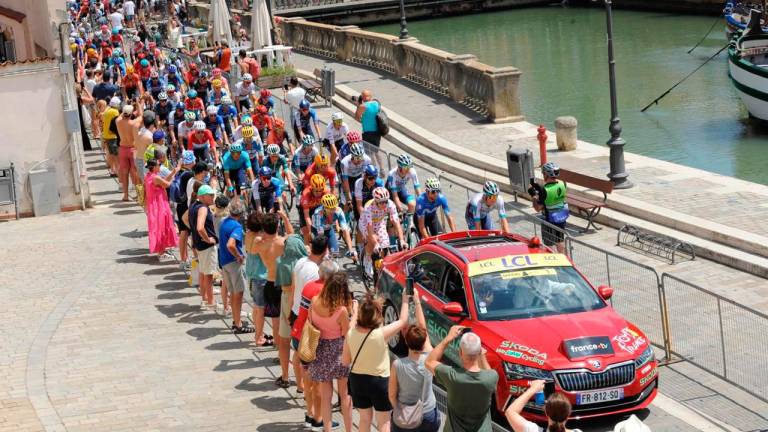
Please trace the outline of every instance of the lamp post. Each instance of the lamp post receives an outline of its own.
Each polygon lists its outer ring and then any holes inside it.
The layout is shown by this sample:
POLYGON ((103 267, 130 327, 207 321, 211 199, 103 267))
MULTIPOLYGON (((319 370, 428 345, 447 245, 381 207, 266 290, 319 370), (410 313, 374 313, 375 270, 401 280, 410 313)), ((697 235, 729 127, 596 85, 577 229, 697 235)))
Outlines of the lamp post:
POLYGON ((404 0, 400 0, 400 32, 399 39, 409 39, 409 33, 407 29, 407 26, 405 12, 404 0))
POLYGON ((606 8, 607 36, 609 68, 610 101, 611 105, 611 117, 609 129, 611 137, 607 143, 610 150, 610 171, 607 176, 613 183, 615 189, 625 189, 634 186, 628 179, 629 175, 625 168, 624 151, 625 140, 621 136, 622 130, 618 114, 616 90, 615 64, 612 35, 612 0, 603 0, 606 8))

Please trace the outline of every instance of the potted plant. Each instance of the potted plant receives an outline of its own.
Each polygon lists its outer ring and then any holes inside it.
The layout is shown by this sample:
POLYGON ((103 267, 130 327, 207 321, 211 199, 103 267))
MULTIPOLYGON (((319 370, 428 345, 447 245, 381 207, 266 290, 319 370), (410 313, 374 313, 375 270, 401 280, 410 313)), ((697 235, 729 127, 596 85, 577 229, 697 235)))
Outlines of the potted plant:
POLYGON ((260 76, 259 76, 257 85, 261 88, 275 88, 282 87, 288 78, 296 75, 295 68, 291 65, 285 65, 283 66, 271 66, 262 68, 260 76))

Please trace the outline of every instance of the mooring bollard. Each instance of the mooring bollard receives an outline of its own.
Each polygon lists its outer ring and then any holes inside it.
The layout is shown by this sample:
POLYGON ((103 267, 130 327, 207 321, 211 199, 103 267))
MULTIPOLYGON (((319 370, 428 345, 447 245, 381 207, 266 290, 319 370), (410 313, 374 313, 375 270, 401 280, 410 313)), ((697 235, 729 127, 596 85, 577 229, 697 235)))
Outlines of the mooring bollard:
POLYGON ((539 142, 540 156, 540 166, 543 166, 547 162, 546 145, 547 139, 546 128, 541 124, 537 129, 538 133, 537 138, 539 142))
POLYGON ((571 116, 564 116, 556 118, 555 122, 556 138, 557 146, 559 151, 569 151, 577 149, 577 127, 578 123, 576 118, 571 116))

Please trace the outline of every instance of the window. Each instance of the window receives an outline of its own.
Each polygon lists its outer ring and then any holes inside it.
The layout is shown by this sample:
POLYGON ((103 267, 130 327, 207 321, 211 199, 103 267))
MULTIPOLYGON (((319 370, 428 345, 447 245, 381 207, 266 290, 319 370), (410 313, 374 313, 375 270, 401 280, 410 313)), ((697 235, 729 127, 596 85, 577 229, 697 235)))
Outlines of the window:
POLYGON ((416 263, 420 265, 423 271, 421 279, 415 281, 434 295, 441 299, 445 300, 445 296, 443 295, 440 283, 442 276, 447 264, 445 260, 434 254, 430 253, 425 253, 415 257, 414 259, 416 263))
POLYGON ((9 32, 0 32, 0 62, 12 61, 16 61, 15 47, 14 40, 10 37, 9 32))
POLYGON ((444 289, 445 297, 451 302, 456 302, 462 305, 464 312, 468 312, 466 299, 466 295, 464 291, 463 280, 461 273, 453 266, 448 266, 448 270, 446 272, 444 280, 444 289))

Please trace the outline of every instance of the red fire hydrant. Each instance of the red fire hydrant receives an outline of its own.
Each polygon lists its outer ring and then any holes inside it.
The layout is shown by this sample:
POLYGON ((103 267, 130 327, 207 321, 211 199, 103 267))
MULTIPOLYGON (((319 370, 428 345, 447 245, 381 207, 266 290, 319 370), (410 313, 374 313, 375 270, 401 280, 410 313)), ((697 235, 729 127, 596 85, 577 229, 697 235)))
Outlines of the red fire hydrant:
POLYGON ((540 165, 542 166, 547 163, 547 153, 546 146, 547 138, 546 129, 542 123, 537 129, 538 133, 537 138, 539 143, 540 155, 540 165))

